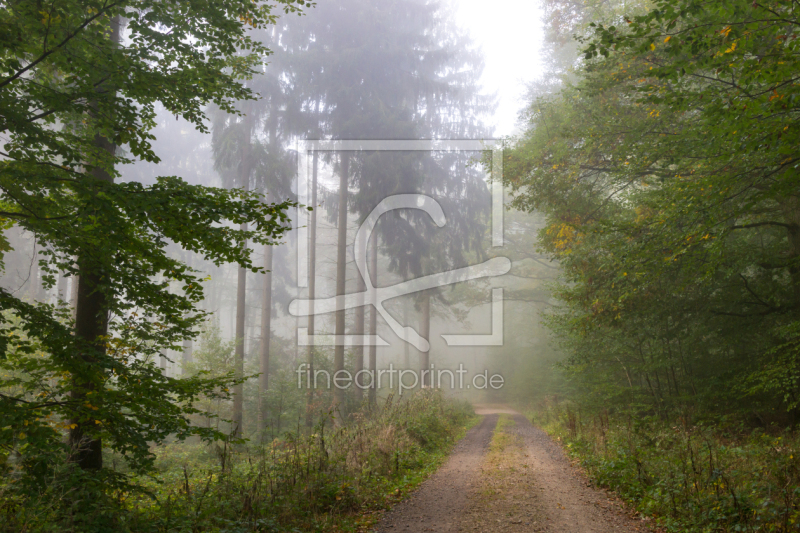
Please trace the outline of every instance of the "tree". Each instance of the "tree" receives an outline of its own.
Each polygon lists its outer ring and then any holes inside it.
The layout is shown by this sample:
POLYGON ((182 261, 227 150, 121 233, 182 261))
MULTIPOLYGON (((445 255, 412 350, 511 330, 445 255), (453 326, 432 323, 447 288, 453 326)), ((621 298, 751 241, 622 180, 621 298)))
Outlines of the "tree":
MULTIPOLYGON (((265 204, 258 193, 188 185, 178 177, 162 177, 153 185, 114 182, 119 166, 138 160, 158 162, 150 144, 156 103, 205 131, 205 106, 212 103, 234 113, 233 100, 254 98, 239 80, 249 77, 270 51, 247 35, 247 28, 263 28, 275 22, 274 6, 241 1, 203 2, 70 0, 44 7, 26 2, 14 2, 0 13, 3 28, 0 91, 1 126, 6 141, 0 166, 1 216, 36 235, 44 250, 40 266, 47 274, 59 269, 79 279, 74 329, 66 312, 50 305, 26 303, 5 291, 0 292, 4 331, 2 366, 27 374, 11 373, 0 382, 5 420, 2 441, 23 457, 25 475, 42 481, 52 463, 70 455, 82 469, 95 470, 102 468, 102 445, 121 452, 136 470, 146 470, 153 460, 148 443, 162 441, 168 435, 218 437, 216 431, 192 426, 187 417, 197 411, 192 401, 203 393, 215 394, 225 382, 198 377, 181 380, 164 376, 152 361, 161 348, 176 349, 206 315, 195 307, 202 298, 202 287, 196 272, 163 251, 169 240, 216 263, 234 262, 256 271, 248 252, 237 244, 246 239, 267 245, 285 232, 289 202, 265 204), (68 428, 72 450, 61 445, 61 432, 68 428), (250 222, 255 226, 251 231, 226 227, 250 222), (172 295, 168 290, 171 281, 183 289, 172 295), (30 427, 23 436, 11 428, 30 427), (238 48, 249 49, 250 54, 237 55, 238 48)), ((279 1, 280 6, 291 12, 304 1, 279 1)))
POLYGON ((593 392, 627 403, 644 403, 661 415, 700 404, 716 411, 798 409, 797 311, 796 170, 797 135, 788 118, 795 115, 796 25, 786 18, 787 6, 776 3, 725 2, 710 10, 704 1, 658 2, 644 14, 628 13, 610 25, 598 24, 584 47, 584 63, 574 86, 567 86, 557 98, 536 98, 529 107, 530 126, 508 155, 504 169, 518 208, 543 211, 549 219, 541 234, 544 249, 564 267, 566 282, 557 293, 566 305, 552 320, 573 355, 566 367, 593 392))

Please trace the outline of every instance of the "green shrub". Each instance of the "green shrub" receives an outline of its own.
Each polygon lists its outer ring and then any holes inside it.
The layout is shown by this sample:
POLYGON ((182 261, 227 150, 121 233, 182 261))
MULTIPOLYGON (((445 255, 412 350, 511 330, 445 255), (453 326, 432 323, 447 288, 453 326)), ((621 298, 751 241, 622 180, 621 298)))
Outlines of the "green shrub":
POLYGON ((395 402, 391 396, 383 405, 353 414, 345 425, 335 427, 325 418, 308 434, 290 432, 268 443, 239 445, 222 442, 210 447, 197 443, 174 443, 155 448, 157 474, 149 477, 139 476, 130 480, 142 490, 110 480, 100 480, 75 472, 52 481, 41 494, 23 494, 12 490, 13 480, 4 477, 0 489, 0 532, 37 532, 221 532, 328 531, 334 527, 360 527, 364 516, 391 505, 437 466, 474 417, 470 406, 446 400, 439 391, 423 390, 395 402))
POLYGON ((711 427, 686 423, 684 418, 671 425, 655 418, 638 418, 628 415, 578 415, 557 405, 536 414, 536 420, 565 445, 569 455, 580 460, 594 482, 615 491, 643 514, 655 517, 667 531, 694 532, 731 532, 746 531, 787 532, 800 530, 800 438, 787 431, 769 434, 762 430, 723 430, 721 423, 711 427))

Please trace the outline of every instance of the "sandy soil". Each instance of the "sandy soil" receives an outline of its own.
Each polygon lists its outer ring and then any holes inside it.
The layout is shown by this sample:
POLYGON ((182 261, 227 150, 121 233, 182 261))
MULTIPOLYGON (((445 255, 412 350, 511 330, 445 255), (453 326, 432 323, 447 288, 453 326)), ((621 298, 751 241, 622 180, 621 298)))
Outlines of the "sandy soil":
POLYGON ((558 444, 540 429, 535 427, 522 415, 504 406, 478 405, 475 412, 484 415, 483 421, 467 433, 443 467, 419 487, 413 495, 384 516, 375 529, 379 532, 489 532, 500 531, 512 533, 525 532, 574 533, 649 532, 648 523, 635 517, 618 499, 608 492, 592 487, 584 475, 569 462, 558 444), (510 414, 514 421, 502 431, 508 435, 493 442, 491 453, 487 453, 500 414, 510 414))

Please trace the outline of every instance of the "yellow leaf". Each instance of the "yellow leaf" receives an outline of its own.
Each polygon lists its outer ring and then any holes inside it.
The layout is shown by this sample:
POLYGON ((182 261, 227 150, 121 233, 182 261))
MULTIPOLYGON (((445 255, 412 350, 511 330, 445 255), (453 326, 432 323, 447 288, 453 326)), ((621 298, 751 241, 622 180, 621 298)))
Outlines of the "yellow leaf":
POLYGON ((655 44, 653 43, 651 43, 650 47, 651 51, 655 50, 655 44))
POLYGON ((671 36, 668 36, 664 39, 664 43, 668 43, 671 38, 671 36))

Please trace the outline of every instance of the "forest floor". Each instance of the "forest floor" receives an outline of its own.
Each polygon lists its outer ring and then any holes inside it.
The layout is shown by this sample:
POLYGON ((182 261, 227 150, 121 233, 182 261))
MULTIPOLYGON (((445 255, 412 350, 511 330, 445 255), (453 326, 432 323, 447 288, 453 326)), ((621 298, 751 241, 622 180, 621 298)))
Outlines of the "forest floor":
POLYGON ((490 532, 605 533, 610 532, 643 533, 653 530, 611 493, 592 487, 583 473, 569 462, 559 445, 540 429, 534 426, 521 414, 504 406, 476 405, 476 413, 485 417, 457 445, 447 462, 408 499, 383 516, 374 530, 381 533, 454 532, 490 532))

